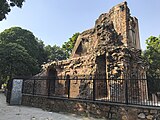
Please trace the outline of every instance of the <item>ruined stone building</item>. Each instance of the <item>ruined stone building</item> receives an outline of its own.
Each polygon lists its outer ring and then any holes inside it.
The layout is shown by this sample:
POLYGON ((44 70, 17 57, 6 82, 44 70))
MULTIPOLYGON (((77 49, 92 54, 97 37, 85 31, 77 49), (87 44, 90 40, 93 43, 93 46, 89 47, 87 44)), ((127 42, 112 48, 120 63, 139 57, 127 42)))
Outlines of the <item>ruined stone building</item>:
MULTIPOLYGON (((101 14, 95 22, 95 26, 92 28, 81 33, 78 38, 76 42, 71 55, 69 59, 60 61, 56 61, 48 63, 43 66, 43 71, 38 75, 53 76, 55 77, 60 76, 64 76, 69 75, 75 77, 81 75, 88 76, 86 75, 98 76, 104 79, 103 81, 96 81, 96 89, 99 90, 99 94, 96 95, 96 98, 99 99, 105 97, 108 99, 112 99, 115 97, 112 90, 118 87, 120 91, 119 97, 118 99, 124 100, 125 91, 124 86, 126 85, 124 80, 120 79, 129 79, 128 84, 128 90, 133 87, 137 97, 137 95, 147 99, 147 85, 146 81, 135 82, 131 80, 140 79, 146 79, 146 67, 141 57, 141 53, 139 33, 138 20, 137 18, 130 15, 130 10, 127 6, 126 1, 115 6, 106 13, 101 14), (143 84, 144 88, 138 88, 139 84, 143 84), (100 93, 107 93, 107 96, 102 96, 104 95, 100 93), (118 81, 111 82, 110 79, 118 81)), ((70 96, 74 98, 74 97, 84 97, 80 94, 82 93, 81 89, 82 81, 72 80, 74 81, 70 81, 70 96)), ((92 87, 93 79, 89 83, 84 80, 83 83, 88 85, 88 89, 86 86, 86 92, 85 97, 91 97, 89 93, 92 93, 92 87)), ((57 90, 57 94, 64 94, 67 90, 59 89, 54 89, 54 94, 57 90)), ((60 81, 52 82, 55 84, 52 86, 56 88, 57 82, 61 83, 62 86, 65 86, 65 82, 58 80, 60 81)))

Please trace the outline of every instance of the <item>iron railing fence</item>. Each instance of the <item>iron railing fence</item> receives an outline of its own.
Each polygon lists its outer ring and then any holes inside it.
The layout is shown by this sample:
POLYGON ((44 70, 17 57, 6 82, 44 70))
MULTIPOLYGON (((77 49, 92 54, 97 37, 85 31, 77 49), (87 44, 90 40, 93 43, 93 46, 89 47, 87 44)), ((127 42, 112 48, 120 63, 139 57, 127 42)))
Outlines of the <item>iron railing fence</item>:
POLYGON ((81 75, 83 76, 68 76, 50 77, 42 76, 40 77, 24 78, 23 83, 23 95, 33 95, 43 96, 51 98, 64 98, 68 99, 87 100, 99 102, 105 102, 118 103, 134 105, 155 106, 160 106, 160 93, 159 89, 153 89, 156 85, 160 85, 160 79, 155 79, 151 81, 157 84, 152 85, 150 80, 144 79, 106 79, 105 77, 101 76, 87 76, 81 75))

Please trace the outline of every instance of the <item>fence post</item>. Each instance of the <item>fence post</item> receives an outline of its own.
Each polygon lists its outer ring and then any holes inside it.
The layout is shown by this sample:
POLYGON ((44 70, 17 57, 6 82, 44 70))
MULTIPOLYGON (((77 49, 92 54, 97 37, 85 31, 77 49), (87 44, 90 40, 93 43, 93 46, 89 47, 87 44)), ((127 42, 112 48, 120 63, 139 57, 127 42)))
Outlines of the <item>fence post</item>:
POLYGON ((22 88, 22 96, 24 92, 24 85, 25 79, 23 77, 22 81, 23 79, 22 88))
POLYGON ((7 85, 6 98, 6 102, 10 104, 11 97, 11 93, 13 85, 13 79, 9 79, 7 85))
POLYGON ((67 83, 68 91, 68 98, 70 98, 70 76, 68 74, 66 77, 66 80, 68 84, 67 83))
POLYGON ((95 101, 96 97, 96 81, 94 80, 96 80, 94 75, 93 84, 93 101, 95 101))
POLYGON ((34 78, 33 84, 33 88, 32 95, 35 95, 35 80, 34 78))
POLYGON ((128 104, 128 82, 126 78, 125 81, 125 103, 128 104))
POLYGON ((47 78, 48 90, 48 98, 50 95, 50 80, 51 79, 47 78))

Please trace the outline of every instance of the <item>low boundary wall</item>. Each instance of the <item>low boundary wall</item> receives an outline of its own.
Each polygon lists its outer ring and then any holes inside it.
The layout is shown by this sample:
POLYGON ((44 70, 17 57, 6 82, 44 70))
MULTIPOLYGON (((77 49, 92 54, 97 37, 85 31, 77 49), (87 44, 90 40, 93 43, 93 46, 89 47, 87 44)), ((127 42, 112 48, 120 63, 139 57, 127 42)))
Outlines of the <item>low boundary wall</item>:
POLYGON ((103 118, 109 120, 159 120, 160 118, 160 107, 156 107, 138 106, 121 104, 102 102, 90 101, 86 100, 59 98, 51 98, 43 96, 37 96, 27 95, 23 95, 22 100, 22 105, 36 107, 41 108, 45 110, 56 112, 74 113, 75 114, 85 116, 99 118, 103 118))

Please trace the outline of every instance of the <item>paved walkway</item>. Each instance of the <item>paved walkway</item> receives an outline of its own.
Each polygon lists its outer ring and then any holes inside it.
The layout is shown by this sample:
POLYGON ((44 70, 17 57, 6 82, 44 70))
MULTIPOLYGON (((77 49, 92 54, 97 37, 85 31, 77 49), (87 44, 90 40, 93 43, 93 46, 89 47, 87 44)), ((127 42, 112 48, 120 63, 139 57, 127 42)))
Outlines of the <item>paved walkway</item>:
POLYGON ((30 107, 20 106, 11 106, 7 105, 5 101, 5 97, 3 93, 0 93, 0 120, 96 120, 98 119, 88 118, 77 116, 73 114, 62 114, 50 112, 44 111, 42 109, 30 107))

